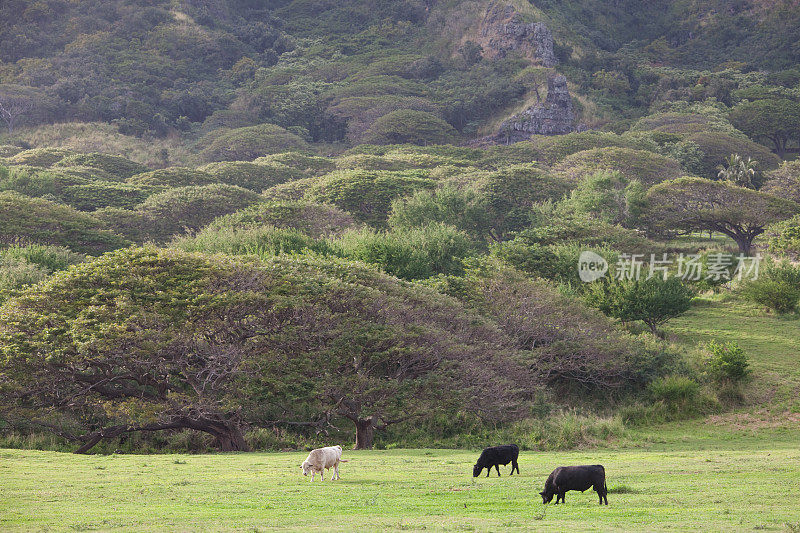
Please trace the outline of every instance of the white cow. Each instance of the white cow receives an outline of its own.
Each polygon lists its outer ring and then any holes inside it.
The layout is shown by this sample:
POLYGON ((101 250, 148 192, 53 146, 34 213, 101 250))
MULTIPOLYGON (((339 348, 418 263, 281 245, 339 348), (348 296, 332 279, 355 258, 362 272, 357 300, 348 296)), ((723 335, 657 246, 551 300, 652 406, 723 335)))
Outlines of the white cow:
POLYGON ((319 472, 324 482, 324 469, 334 468, 334 473, 331 480, 339 479, 339 462, 349 462, 341 459, 342 451, 341 446, 337 445, 312 450, 301 466, 304 477, 311 473, 313 483, 315 474, 319 472))

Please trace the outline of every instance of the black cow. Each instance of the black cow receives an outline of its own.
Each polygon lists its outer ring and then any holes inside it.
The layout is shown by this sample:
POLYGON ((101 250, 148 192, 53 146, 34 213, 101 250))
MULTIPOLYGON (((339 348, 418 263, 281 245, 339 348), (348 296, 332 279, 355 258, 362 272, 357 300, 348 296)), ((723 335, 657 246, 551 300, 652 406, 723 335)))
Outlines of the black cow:
POLYGON ((565 502, 565 492, 572 490, 584 491, 591 487, 597 492, 602 506, 604 499, 608 506, 605 478, 605 471, 603 465, 585 465, 578 466, 557 467, 549 476, 545 484, 545 490, 539 494, 543 497, 543 504, 549 503, 552 499, 554 494, 557 495, 556 502, 565 502))
POLYGON ((483 468, 487 468, 487 476, 488 478, 492 467, 496 468, 498 476, 500 476, 499 465, 507 465, 510 461, 512 464, 511 476, 515 469, 519 475, 518 459, 519 449, 517 445, 511 444, 492 447, 488 447, 484 449, 473 469, 473 477, 479 476, 483 468))

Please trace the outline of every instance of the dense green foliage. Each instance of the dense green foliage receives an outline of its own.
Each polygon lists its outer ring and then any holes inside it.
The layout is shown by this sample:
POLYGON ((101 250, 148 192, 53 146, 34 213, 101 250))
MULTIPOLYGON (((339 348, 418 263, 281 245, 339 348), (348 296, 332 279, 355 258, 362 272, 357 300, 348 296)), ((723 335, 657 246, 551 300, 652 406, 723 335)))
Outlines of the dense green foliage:
MULTIPOLYGON (((664 322, 676 323, 699 291, 748 300, 753 314, 790 314, 798 308, 800 280, 783 258, 800 256, 800 174, 795 156, 800 150, 800 59, 796 44, 800 26, 796 2, 746 0, 433 2, 424 0, 271 1, 7 0, 0 13, 0 121, 0 354, 0 433, 26 419, 25 434, 47 427, 85 446, 134 431, 167 430, 170 440, 187 428, 209 433, 221 449, 246 449, 248 431, 272 442, 308 442, 343 423, 356 427, 356 445, 369 448, 378 429, 393 443, 477 443, 490 429, 547 427, 549 413, 573 407, 621 413, 619 420, 632 425, 709 414, 728 400, 762 397, 715 375, 692 346, 688 357, 660 338, 664 322), (708 270, 714 258, 735 261, 739 254, 774 254, 758 280, 743 280, 729 264, 720 278, 627 280, 583 284, 576 265, 589 250, 611 265, 629 258, 684 254, 708 270), (544 103, 542 126, 572 133, 530 136, 508 120, 544 103), (554 35, 553 58, 519 23, 544 22, 554 35), (560 130, 565 95, 552 94, 554 75, 565 75, 575 121, 560 130), (154 247, 113 250, 149 241, 154 247), (103 256, 83 265, 84 254, 103 256)), ((139 435, 129 449, 165 441, 139 435)))
POLYGON ((76 252, 95 255, 124 246, 128 243, 121 237, 103 228, 101 222, 92 216, 78 212, 72 208, 42 199, 35 199, 11 192, 0 192, 0 211, 3 215, 0 219, 0 243, 5 244, 16 243, 37 243, 64 246, 76 252))
POLYGON ((612 317, 628 322, 641 320, 656 334, 658 327, 687 311, 690 307, 693 294, 692 290, 685 286, 679 278, 673 277, 665 279, 657 275, 644 280, 623 280, 614 282, 593 284, 587 295, 587 302, 612 317))

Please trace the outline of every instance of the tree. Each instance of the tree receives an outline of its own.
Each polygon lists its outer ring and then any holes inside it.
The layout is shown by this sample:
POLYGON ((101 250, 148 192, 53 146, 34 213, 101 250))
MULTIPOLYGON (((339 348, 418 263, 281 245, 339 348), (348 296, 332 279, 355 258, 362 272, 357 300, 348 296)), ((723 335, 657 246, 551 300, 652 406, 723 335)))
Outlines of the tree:
POLYGON ((684 285, 679 278, 673 277, 667 279, 657 276, 644 280, 613 281, 604 283, 594 283, 587 294, 587 303, 601 310, 604 314, 627 322, 640 320, 648 326, 653 334, 657 334, 657 328, 672 318, 679 316, 690 308, 693 291, 684 285))
POLYGON ((496 327, 430 288, 410 285, 360 264, 309 257, 276 257, 264 262, 152 248, 127 248, 74 268, 7 301, 0 309, 0 408, 4 419, 48 429, 79 444, 76 451, 87 452, 99 441, 138 431, 195 430, 212 435, 219 450, 235 451, 249 449, 243 433, 249 426, 305 428, 323 433, 344 419, 356 428, 356 448, 371 448, 375 432, 393 424, 465 411, 496 421, 509 421, 526 410, 523 388, 531 386, 529 372, 518 362, 496 327))
POLYGON ((456 133, 450 124, 428 112, 408 109, 393 111, 377 119, 367 133, 368 141, 383 144, 392 144, 407 143, 420 145, 437 144, 445 144, 453 141, 456 133))
POLYGON ((13 134, 15 128, 18 124, 21 117, 30 113, 36 106, 36 97, 31 89, 19 86, 11 85, 0 85, 0 116, 6 124, 8 129, 8 134, 13 134))
POLYGON ((584 179, 572 193, 566 204, 579 214, 589 215, 594 218, 613 224, 621 224, 627 227, 640 215, 645 192, 641 183, 635 180, 631 181, 615 171, 599 171, 584 179))
POLYGON ((773 143, 777 155, 784 159, 787 151, 787 142, 800 131, 800 103, 786 99, 762 99, 740 104, 731 111, 730 117, 732 124, 748 135, 756 139, 767 139, 773 143))
POLYGON ((17 242, 45 244, 64 246, 76 252, 97 255, 131 244, 118 235, 104 229, 100 220, 88 214, 79 212, 70 207, 39 198, 33 198, 9 191, 0 192, 0 245, 17 242))
POLYGON ((731 154, 726 160, 724 165, 718 166, 718 177, 719 179, 731 182, 741 187, 752 189, 756 188, 755 184, 756 168, 758 162, 749 157, 746 160, 738 154, 731 154))
POLYGON ((800 206, 794 202, 732 184, 728 182, 707 180, 702 178, 682 178, 657 185, 648 191, 646 198, 647 205, 644 215, 652 231, 668 234, 677 231, 692 231, 703 230, 718 231, 732 238, 737 244, 741 253, 750 255, 754 238, 763 233, 768 225, 791 217, 800 211, 800 206))

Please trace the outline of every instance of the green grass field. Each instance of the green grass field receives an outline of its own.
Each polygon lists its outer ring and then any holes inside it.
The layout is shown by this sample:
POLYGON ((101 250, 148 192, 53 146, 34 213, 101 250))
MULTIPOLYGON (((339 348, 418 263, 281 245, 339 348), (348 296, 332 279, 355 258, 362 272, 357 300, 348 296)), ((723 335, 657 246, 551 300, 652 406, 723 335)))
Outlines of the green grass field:
POLYGON ((667 530, 742 531, 749 530, 800 531, 800 324, 800 320, 780 318, 730 296, 702 298, 690 312, 669 324, 666 331, 673 340, 691 346, 713 339, 739 341, 751 359, 754 377, 747 390, 748 403, 730 412, 706 418, 627 430, 625 438, 596 449, 567 452, 521 452, 521 476, 507 477, 508 466, 501 477, 472 479, 470 471, 478 450, 393 450, 362 452, 346 451, 341 480, 311 483, 298 469, 306 452, 193 455, 111 455, 85 456, 43 451, 0 450, 0 531, 91 530, 189 530, 212 531, 311 530, 324 531, 427 530, 466 531, 667 530), (568 493, 566 505, 542 505, 538 493, 555 465, 604 463, 608 474, 609 507, 599 507, 595 493, 568 493))
POLYGON ((341 481, 313 482, 302 476, 299 467, 306 453, 258 453, 233 455, 83 456, 35 451, 3 451, 0 455, 0 530, 207 530, 313 529, 322 531, 379 530, 570 530, 679 530, 702 529, 709 531, 800 528, 800 450, 787 443, 772 443, 769 451, 750 446, 737 450, 691 451, 603 450, 561 453, 521 453, 520 461, 521 476, 507 477, 508 468, 502 469, 503 477, 470 477, 476 452, 437 450, 344 451, 350 462, 341 466, 341 481), (550 470, 560 464, 583 464, 588 462, 605 464, 608 476, 609 506, 600 507, 594 492, 568 492, 565 505, 542 505, 539 493, 550 470))

